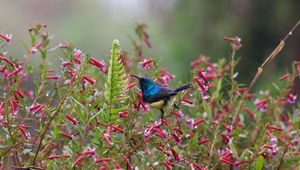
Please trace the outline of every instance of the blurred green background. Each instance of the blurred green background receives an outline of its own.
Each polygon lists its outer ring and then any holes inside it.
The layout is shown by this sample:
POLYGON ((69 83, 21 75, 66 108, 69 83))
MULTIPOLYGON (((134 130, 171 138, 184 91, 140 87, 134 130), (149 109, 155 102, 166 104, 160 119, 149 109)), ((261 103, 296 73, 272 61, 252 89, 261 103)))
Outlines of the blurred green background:
MULTIPOLYGON (((291 27, 296 23, 300 16, 300 0, 229 0, 225 1, 199 0, 190 1, 182 0, 64 0, 53 0, 49 1, 43 0, 1 0, 0 21, 0 32, 13 34, 13 41, 8 50, 10 55, 23 57, 25 50, 21 41, 30 42, 27 30, 32 24, 33 20, 47 24, 49 32, 54 35, 53 44, 68 41, 86 53, 98 58, 103 58, 110 50, 112 40, 116 38, 120 40, 122 49, 130 52, 132 48, 129 37, 134 37, 134 28, 136 23, 147 23, 149 36, 153 46, 152 50, 147 51, 147 58, 160 58, 163 66, 169 69, 171 73, 175 74, 177 80, 186 80, 185 76, 189 74, 190 62, 202 54, 212 57, 214 61, 220 58, 229 56, 229 44, 223 40, 223 36, 238 36, 242 38, 243 47, 237 54, 241 59, 237 69, 239 73, 238 79, 245 83, 249 83, 256 71, 257 67, 286 34, 291 27)), ((298 28, 288 40, 282 53, 272 64, 268 66, 259 82, 266 82, 269 86, 271 81, 279 79, 274 74, 282 74, 291 66, 292 60, 300 60, 300 30, 298 28)), ((262 87, 266 83, 260 83, 262 87)))

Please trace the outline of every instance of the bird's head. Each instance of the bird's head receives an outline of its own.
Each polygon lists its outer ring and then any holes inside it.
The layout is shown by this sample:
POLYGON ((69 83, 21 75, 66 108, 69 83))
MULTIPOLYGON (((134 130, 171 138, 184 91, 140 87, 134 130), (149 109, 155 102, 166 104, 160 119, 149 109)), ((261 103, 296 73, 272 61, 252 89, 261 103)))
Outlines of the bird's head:
POLYGON ((136 75, 131 74, 131 76, 137 78, 139 81, 141 90, 144 91, 150 90, 152 88, 156 85, 154 81, 146 77, 140 77, 136 75))

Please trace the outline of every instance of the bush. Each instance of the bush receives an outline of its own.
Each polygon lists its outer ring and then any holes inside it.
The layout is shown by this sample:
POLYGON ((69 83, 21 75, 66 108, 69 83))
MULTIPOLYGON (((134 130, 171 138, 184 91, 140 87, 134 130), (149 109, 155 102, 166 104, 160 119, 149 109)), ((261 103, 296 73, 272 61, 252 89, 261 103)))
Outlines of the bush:
POLYGON ((238 62, 235 55, 241 46, 241 39, 237 37, 224 37, 231 44, 231 54, 229 58, 223 58, 216 62, 211 61, 209 57, 201 55, 191 63, 191 81, 182 83, 177 80, 177 87, 190 82, 193 87, 177 94, 176 103, 179 107, 166 112, 164 119, 160 119, 160 113, 150 108, 143 100, 137 81, 128 76, 132 73, 151 78, 161 85, 168 87, 170 81, 175 82, 174 77, 167 69, 162 68, 158 59, 143 57, 144 48, 152 48, 145 24, 138 24, 135 30, 137 38, 132 40, 134 51, 130 53, 120 49, 118 40, 113 41, 109 66, 93 57, 65 43, 53 47, 50 36, 45 30, 47 25, 37 24, 28 30, 32 41, 22 61, 3 52, 11 40, 11 35, 0 34, 0 67, 1 98, 0 109, 0 167, 4 169, 14 168, 51 169, 69 169, 73 168, 86 169, 133 169, 137 167, 143 169, 261 169, 296 169, 300 162, 299 143, 299 104, 296 104, 296 86, 294 81, 300 74, 300 62, 294 62, 292 71, 279 78, 279 82, 273 83, 277 93, 272 95, 269 89, 255 94, 250 91, 261 73, 265 64, 276 57, 284 45, 284 39, 260 68, 249 88, 236 81, 235 67, 238 62), (48 63, 49 54, 59 50, 62 62, 59 68, 48 63), (38 56, 42 57, 38 68, 33 67, 30 61, 38 56))

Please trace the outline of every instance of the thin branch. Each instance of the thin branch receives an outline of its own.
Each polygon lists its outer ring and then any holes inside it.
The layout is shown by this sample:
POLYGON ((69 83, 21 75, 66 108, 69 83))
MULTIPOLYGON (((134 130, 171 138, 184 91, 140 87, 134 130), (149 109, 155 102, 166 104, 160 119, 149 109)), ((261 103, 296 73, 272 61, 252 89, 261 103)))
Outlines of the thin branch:
POLYGON ((277 46, 266 59, 261 65, 262 66, 258 67, 257 73, 255 75, 246 91, 244 93, 242 97, 242 100, 240 100, 239 104, 236 110, 233 118, 232 125, 234 125, 238 120, 238 116, 241 109, 242 108, 245 101, 245 97, 254 86, 256 83, 261 74, 262 74, 264 66, 276 57, 280 53, 283 48, 285 44, 285 41, 291 36, 293 31, 300 25, 300 21, 299 19, 297 23, 296 23, 285 37, 284 39, 280 41, 280 42, 277 46))

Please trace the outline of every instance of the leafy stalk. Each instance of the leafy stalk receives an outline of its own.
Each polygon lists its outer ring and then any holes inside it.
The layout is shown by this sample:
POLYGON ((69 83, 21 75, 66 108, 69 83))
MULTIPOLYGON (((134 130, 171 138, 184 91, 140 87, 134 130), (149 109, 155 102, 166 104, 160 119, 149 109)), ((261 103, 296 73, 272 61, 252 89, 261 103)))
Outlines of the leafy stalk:
POLYGON ((106 89, 104 93, 106 103, 105 103, 104 107, 106 116, 109 115, 109 120, 116 119, 116 113, 118 113, 125 110, 129 107, 129 100, 128 89, 126 89, 128 81, 128 78, 123 65, 121 61, 119 56, 120 52, 120 45, 118 40, 114 40, 112 44, 111 54, 110 65, 108 72, 107 82, 105 85, 105 89, 106 89))

